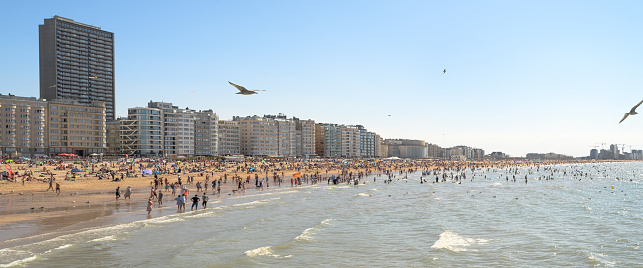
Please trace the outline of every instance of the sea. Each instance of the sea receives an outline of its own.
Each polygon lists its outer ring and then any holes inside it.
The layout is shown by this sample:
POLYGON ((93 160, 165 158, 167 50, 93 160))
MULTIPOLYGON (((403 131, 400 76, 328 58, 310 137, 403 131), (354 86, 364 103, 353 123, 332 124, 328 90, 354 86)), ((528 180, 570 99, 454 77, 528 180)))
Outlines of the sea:
POLYGON ((260 266, 283 267, 615 267, 643 267, 643 255, 640 248, 643 238, 643 162, 616 162, 475 169, 452 174, 462 178, 456 181, 448 171, 446 182, 435 183, 435 174, 423 175, 421 171, 407 174, 396 173, 388 184, 385 175, 369 175, 358 184, 329 185, 325 180, 315 185, 290 186, 289 182, 263 191, 247 190, 246 194, 224 195, 219 199, 212 197, 207 209, 192 211, 177 213, 173 202, 166 201, 166 207, 154 210, 148 219, 144 205, 126 213, 106 216, 105 224, 57 234, 53 232, 35 237, 20 237, 3 243, 10 246, 0 249, 0 267, 251 267, 260 266))

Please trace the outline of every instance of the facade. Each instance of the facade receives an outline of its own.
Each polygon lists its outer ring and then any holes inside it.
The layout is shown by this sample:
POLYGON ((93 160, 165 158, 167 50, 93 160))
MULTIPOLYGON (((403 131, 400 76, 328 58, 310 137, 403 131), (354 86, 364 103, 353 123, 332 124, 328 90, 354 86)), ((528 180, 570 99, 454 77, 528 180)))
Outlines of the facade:
POLYGON ((114 121, 106 121, 106 146, 105 154, 110 155, 117 155, 121 154, 120 145, 121 145, 120 138, 120 122, 121 118, 118 118, 114 121))
POLYGON ((218 125, 219 117, 211 110, 204 110, 196 113, 196 117, 194 123, 194 145, 195 155, 200 156, 213 156, 218 155, 218 125))
POLYGON ((445 157, 445 149, 435 144, 431 144, 427 143, 427 157, 431 158, 444 159, 445 157))
POLYGON ((62 153, 75 154, 79 156, 86 156, 94 153, 99 154, 104 152, 106 148, 106 131, 105 108, 104 102, 96 102, 86 105, 73 100, 53 100, 47 101, 30 97, 21 97, 10 95, 0 95, 0 118, 2 122, 0 136, 0 148, 2 155, 13 156, 37 156, 54 155, 62 153))
POLYGON ((156 108, 140 107, 128 108, 128 118, 119 118, 120 132, 120 136, 119 140, 121 144, 120 153, 131 155, 154 156, 163 156, 163 130, 162 111, 156 108))
POLYGON ((185 110, 172 105, 172 103, 160 102, 151 102, 147 104, 149 108, 156 108, 161 110, 163 131, 163 155, 167 157, 193 157, 195 152, 194 141, 194 131, 195 111, 187 108, 185 110))
POLYGON ((317 155, 323 157, 330 158, 337 157, 341 156, 341 128, 339 125, 326 123, 320 123, 315 125, 315 142, 316 146, 315 150, 317 155))
POLYGON ((387 139, 383 141, 383 144, 387 145, 388 151, 387 157, 412 158, 427 158, 427 148, 423 140, 396 139, 387 139))
POLYGON ((357 127, 360 132, 360 157, 370 158, 379 157, 379 145, 376 149, 376 144, 379 143, 378 136, 372 132, 368 132, 363 126, 359 125, 357 127))
POLYGON ((66 153, 75 154, 79 156, 87 156, 91 154, 100 154, 105 152, 106 148, 106 108, 104 102, 97 101, 90 104, 84 104, 75 100, 58 99, 48 101, 48 107, 49 113, 48 117, 49 141, 49 154, 54 155, 61 153, 66 153))
POLYGON ((104 31, 97 27, 76 22, 70 19, 54 16, 53 18, 44 20, 44 24, 39 26, 40 97, 47 100, 58 99, 71 99, 76 100, 81 104, 90 105, 95 101, 105 102, 107 121, 114 121, 115 99, 114 52, 114 33, 104 31))
POLYGON ((300 157, 309 157, 315 155, 315 122, 312 120, 301 120, 297 118, 292 118, 295 122, 296 136, 296 155, 300 157))
POLYGON ((274 119, 261 117, 254 115, 256 116, 239 117, 237 116, 233 117, 233 121, 237 121, 238 123, 240 134, 240 153, 247 156, 279 156, 278 133, 278 124, 274 119))
MULTIPOLYGON (((613 156, 612 160, 613 159, 618 160, 619 158, 620 152, 617 144, 613 144, 611 145, 610 146, 610 151, 612 152, 613 156)), ((605 159, 604 157, 603 159, 605 159)))
POLYGON ((341 125, 341 146, 340 144, 341 151, 340 156, 345 157, 349 157, 351 158, 360 156, 360 133, 359 129, 355 126, 351 126, 341 125))
POLYGON ((315 151, 318 156, 329 158, 338 157, 359 157, 360 155, 361 137, 359 128, 355 126, 340 125, 327 123, 320 123, 315 125, 315 151))
POLYGON ((221 155, 240 155, 240 133, 239 126, 237 121, 233 121, 219 120, 218 125, 218 153, 221 155))
POLYGON ((37 99, 32 97, 19 97, 11 95, 0 95, 0 151, 3 156, 43 156, 48 154, 47 123, 47 102, 41 99, 37 99))

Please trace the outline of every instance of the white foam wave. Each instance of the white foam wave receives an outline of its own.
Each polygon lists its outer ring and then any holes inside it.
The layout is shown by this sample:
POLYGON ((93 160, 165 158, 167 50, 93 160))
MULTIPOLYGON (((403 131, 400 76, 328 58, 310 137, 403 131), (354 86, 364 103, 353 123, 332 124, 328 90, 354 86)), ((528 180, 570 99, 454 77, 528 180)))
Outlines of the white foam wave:
POLYGON ((250 202, 238 204, 230 206, 231 207, 236 207, 245 206, 252 207, 256 205, 266 204, 276 200, 282 199, 282 197, 278 197, 276 198, 272 198, 260 200, 258 200, 250 202))
POLYGON ((267 247, 262 247, 255 249, 246 251, 245 254, 249 257, 255 257, 264 256, 278 258, 287 258, 292 257, 292 255, 282 256, 274 253, 271 246, 265 246, 267 247))
POLYGON ((320 223, 326 225, 330 225, 330 222, 334 221, 336 219, 328 219, 324 220, 320 223))
POLYGON ((456 233, 449 231, 451 230, 447 230, 441 234, 439 239, 432 246, 432 248, 441 249, 445 249, 457 252, 463 251, 467 251, 466 247, 476 244, 487 244, 488 240, 482 239, 469 238, 461 236, 456 233))
POLYGON ((356 197, 360 196, 365 197, 370 197, 371 195, 367 193, 360 193, 355 195, 356 197))
POLYGON ((588 258, 593 261, 597 262, 607 267, 613 267, 617 264, 616 263, 615 261, 609 261, 608 259, 608 255, 599 253, 590 253, 588 258))
POLYGON ((0 265, 0 267, 11 267, 20 265, 24 265, 24 264, 34 260, 38 258, 37 257, 36 255, 29 257, 19 260, 14 261, 5 265, 0 265))
POLYGON ((307 229, 301 234, 294 239, 297 241, 306 241, 311 242, 309 241, 314 241, 314 239, 313 235, 316 234, 320 227, 324 226, 325 225, 330 225, 330 222, 334 220, 335 219, 326 219, 322 221, 317 225, 307 229))

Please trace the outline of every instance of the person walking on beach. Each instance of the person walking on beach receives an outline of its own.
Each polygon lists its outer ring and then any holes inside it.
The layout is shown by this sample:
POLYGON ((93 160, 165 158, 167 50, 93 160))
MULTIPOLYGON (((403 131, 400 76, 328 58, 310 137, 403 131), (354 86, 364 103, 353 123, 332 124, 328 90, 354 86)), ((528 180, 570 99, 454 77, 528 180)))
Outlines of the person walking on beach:
POLYGON ((53 184, 53 179, 50 179, 49 182, 49 189, 48 187, 47 192, 48 192, 50 188, 53 192, 54 191, 53 184))
POLYGON ((117 202, 120 197, 120 186, 116 188, 116 192, 115 193, 117 202))
POLYGON ((149 216, 152 210, 153 204, 153 203, 151 198, 149 198, 148 201, 147 208, 148 214, 149 216))
POLYGON ((132 187, 128 186, 125 191, 124 195, 124 199, 128 199, 128 197, 131 201, 131 188, 132 187))
POLYGON ((191 211, 195 209, 195 206, 198 211, 198 203, 200 199, 198 196, 198 195, 195 194, 195 196, 191 198, 192 202, 193 202, 191 207, 191 211))
POLYGON ((204 191, 202 198, 202 205, 205 210, 207 207, 207 202, 209 198, 208 197, 204 191))
POLYGON ((60 189, 60 184, 58 183, 56 183, 56 191, 57 195, 59 195, 61 190, 60 189))

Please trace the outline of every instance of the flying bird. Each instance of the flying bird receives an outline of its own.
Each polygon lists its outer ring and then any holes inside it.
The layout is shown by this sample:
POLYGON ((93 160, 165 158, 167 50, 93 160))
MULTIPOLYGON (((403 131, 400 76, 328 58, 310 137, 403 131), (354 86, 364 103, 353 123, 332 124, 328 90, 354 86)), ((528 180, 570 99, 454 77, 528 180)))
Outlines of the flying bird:
POLYGON ((237 94, 246 95, 259 94, 255 91, 266 91, 264 90, 248 90, 244 87, 230 82, 229 83, 240 91, 241 92, 235 93, 237 94))
POLYGON ((630 111, 631 112, 625 113, 624 117, 620 120, 619 124, 625 120, 629 115, 634 115, 639 114, 635 111, 643 102, 643 100, 640 102, 631 109, 630 111))
POLYGON ((446 73, 446 69, 444 69, 443 72, 444 75, 446 73))

